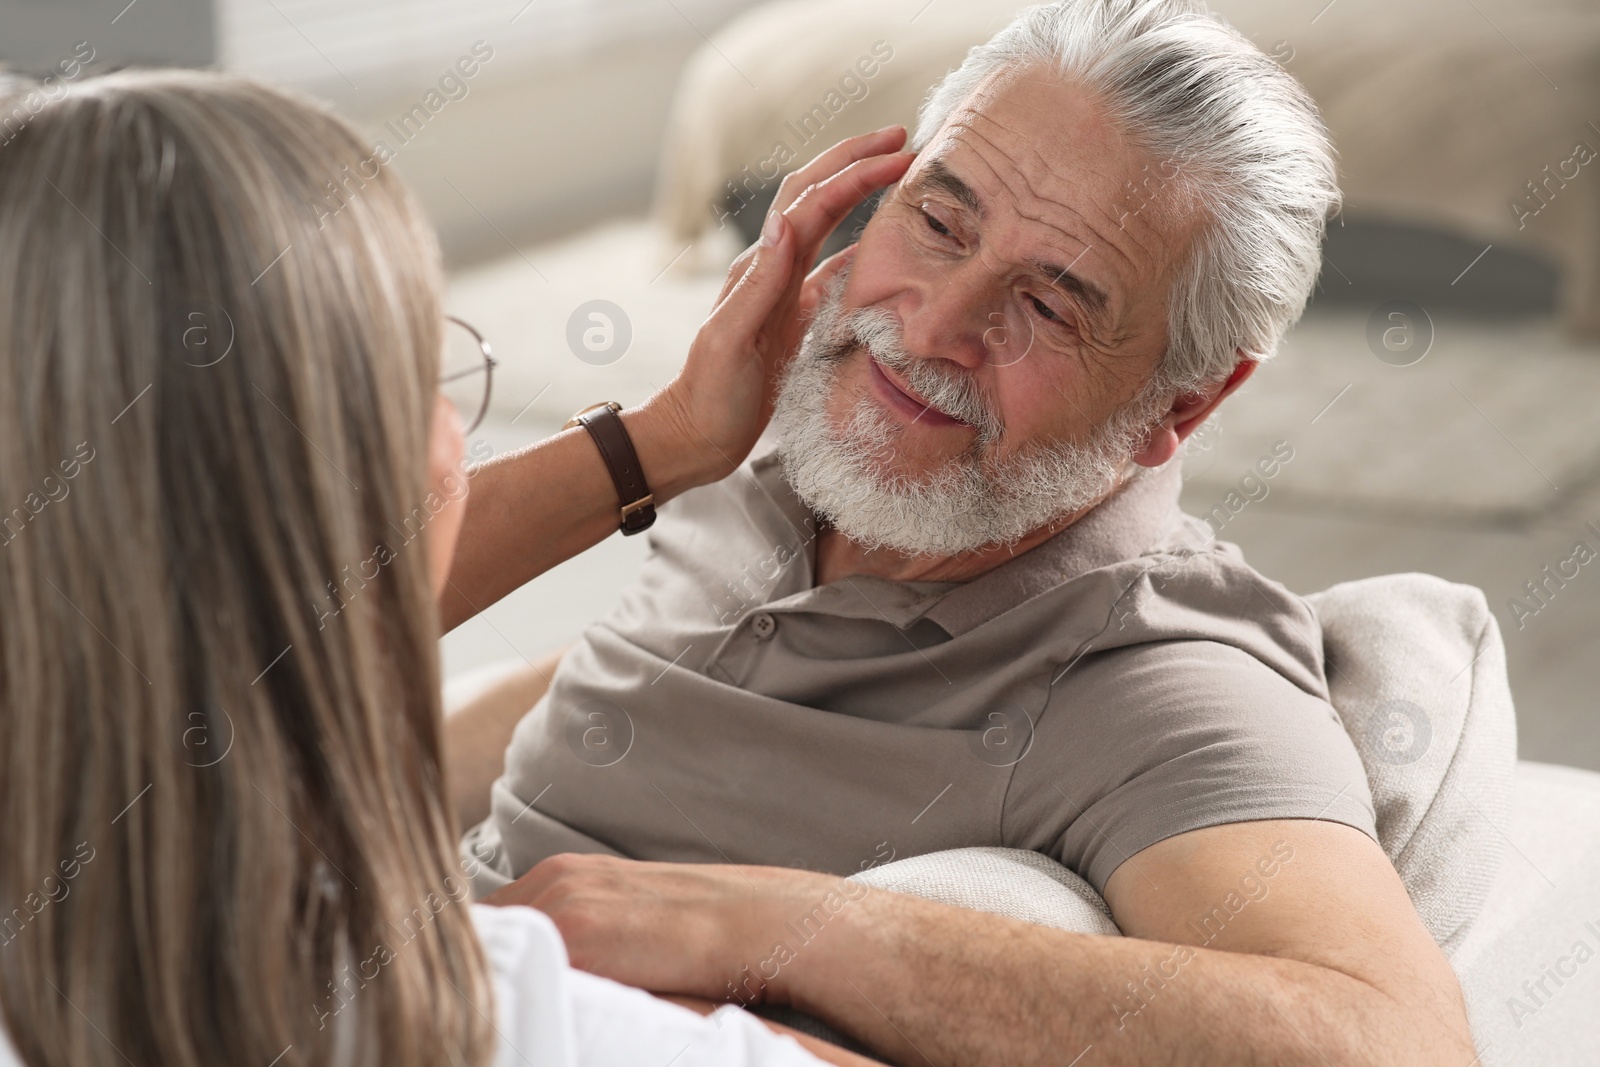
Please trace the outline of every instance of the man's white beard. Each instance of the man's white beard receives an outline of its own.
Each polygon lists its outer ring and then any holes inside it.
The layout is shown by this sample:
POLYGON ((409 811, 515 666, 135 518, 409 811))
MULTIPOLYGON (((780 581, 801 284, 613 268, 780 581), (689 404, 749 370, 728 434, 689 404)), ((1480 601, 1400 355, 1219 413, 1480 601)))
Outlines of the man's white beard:
POLYGON ((1017 542, 1027 534, 1094 504, 1118 485, 1126 459, 1140 446, 1166 404, 1158 382, 1115 413, 1084 445, 1063 441, 1043 442, 1001 462, 989 454, 1005 428, 969 373, 949 361, 913 357, 905 353, 900 323, 884 309, 864 308, 846 314, 841 307, 845 273, 835 278, 782 382, 773 418, 778 453, 793 491, 816 514, 862 548, 888 548, 907 555, 946 556, 1017 542), (973 446, 920 480, 892 472, 903 427, 871 394, 860 397, 842 427, 835 429, 827 412, 844 358, 860 347, 902 378, 934 408, 979 428, 973 446))

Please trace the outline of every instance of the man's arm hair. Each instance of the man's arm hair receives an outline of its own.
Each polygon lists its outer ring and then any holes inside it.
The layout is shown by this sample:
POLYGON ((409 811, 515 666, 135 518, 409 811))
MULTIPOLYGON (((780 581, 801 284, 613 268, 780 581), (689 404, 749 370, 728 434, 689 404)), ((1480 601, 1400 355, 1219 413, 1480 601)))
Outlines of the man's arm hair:
POLYGON ((1143 850, 1118 868, 1105 894, 1125 938, 1075 934, 887 892, 875 892, 849 907, 783 969, 773 994, 851 1034, 902 1065, 1069 1065, 1082 1055, 1086 1064, 1405 1064, 1469 1067, 1476 1057, 1459 986, 1379 845, 1353 827, 1313 820, 1277 820, 1226 825, 1181 834, 1143 850))

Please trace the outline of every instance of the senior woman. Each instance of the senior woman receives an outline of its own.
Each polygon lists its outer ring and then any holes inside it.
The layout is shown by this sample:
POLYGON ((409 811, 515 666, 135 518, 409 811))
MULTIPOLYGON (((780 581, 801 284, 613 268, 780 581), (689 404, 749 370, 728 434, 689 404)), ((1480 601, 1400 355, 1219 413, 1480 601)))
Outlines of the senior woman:
MULTIPOLYGON (((371 158, 359 135, 319 106, 248 81, 209 73, 111 74, 35 109, 27 82, 0 83, 0 114, 32 115, 0 150, 0 713, 5 747, 0 794, 0 1063, 185 1065, 796 1064, 818 1061, 739 1011, 703 1015, 570 968, 554 925, 533 909, 468 906, 441 757, 437 620, 456 559, 447 619, 595 543, 623 522, 614 472, 642 479, 656 502, 732 471, 750 449, 770 410, 774 381, 831 266, 803 277, 823 238, 861 196, 904 172, 899 129, 843 143, 786 185, 759 245, 740 259, 677 379, 645 405, 563 433, 495 467, 461 553, 463 429, 438 384, 444 326, 437 241, 397 178, 372 166, 338 212, 327 210, 325 190, 371 158), (330 588, 360 562, 362 581, 330 607, 330 588)), ((835 1063, 855 1058, 816 1044, 835 1063)))

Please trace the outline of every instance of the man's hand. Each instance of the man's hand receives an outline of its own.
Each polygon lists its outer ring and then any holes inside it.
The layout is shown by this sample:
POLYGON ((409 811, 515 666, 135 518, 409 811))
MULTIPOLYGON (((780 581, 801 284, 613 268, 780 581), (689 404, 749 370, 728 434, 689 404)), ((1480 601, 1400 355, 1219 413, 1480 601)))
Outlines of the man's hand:
POLYGON ((866 894, 866 888, 831 876, 771 867, 649 863, 598 855, 563 854, 544 860, 525 875, 484 900, 492 905, 525 904, 549 914, 563 934, 574 966, 659 993, 752 1003, 776 999, 772 982, 762 979, 759 970, 777 941, 796 938, 786 924, 802 920, 831 893, 866 894))
POLYGON ((1355 829, 1314 819, 1237 823, 1178 835, 1137 853, 1112 876, 1106 895, 1125 938, 1068 933, 865 887, 828 876, 760 867, 684 866, 576 856, 554 857, 490 901, 529 904, 548 910, 564 934, 575 965, 648 989, 726 999, 793 1003, 903 1064, 1061 1066, 1092 1048, 1095 1064, 1411 1064, 1470 1067, 1475 1056, 1458 985, 1378 845, 1355 829))

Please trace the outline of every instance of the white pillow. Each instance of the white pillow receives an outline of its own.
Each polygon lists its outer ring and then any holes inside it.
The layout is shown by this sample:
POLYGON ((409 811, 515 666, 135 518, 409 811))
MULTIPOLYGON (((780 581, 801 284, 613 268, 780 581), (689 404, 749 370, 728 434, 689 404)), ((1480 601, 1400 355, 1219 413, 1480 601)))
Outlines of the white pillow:
POLYGON ((1041 925, 1087 933, 1120 934, 1104 901, 1084 879, 1050 858, 1032 851, 994 847, 973 847, 909 857, 853 875, 850 879, 879 889, 911 894, 947 904, 1000 914, 1041 925))

